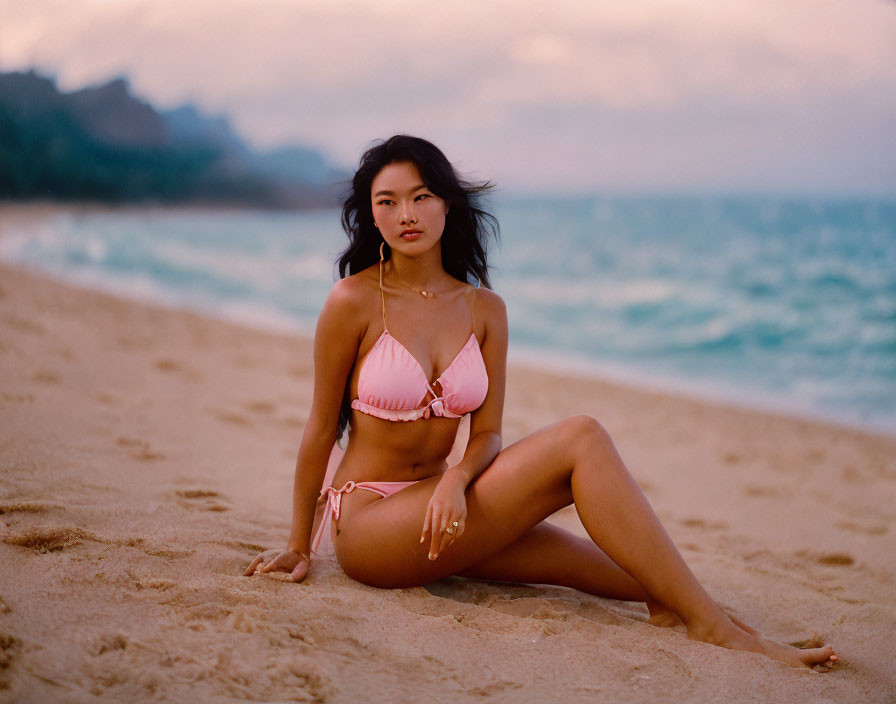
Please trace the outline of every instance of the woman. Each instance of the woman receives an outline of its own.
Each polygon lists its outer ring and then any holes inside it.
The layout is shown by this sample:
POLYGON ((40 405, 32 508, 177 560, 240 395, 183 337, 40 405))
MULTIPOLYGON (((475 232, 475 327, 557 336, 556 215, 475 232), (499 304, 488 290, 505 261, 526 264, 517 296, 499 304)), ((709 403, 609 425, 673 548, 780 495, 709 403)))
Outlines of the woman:
POLYGON ((338 561, 348 576, 372 586, 395 588, 420 585, 451 575, 498 581, 563 585, 604 597, 647 603, 652 624, 668 625, 684 621, 689 637, 726 647, 759 652, 795 666, 834 663, 832 646, 803 650, 771 641, 727 615, 715 604, 688 568, 599 423, 585 415, 562 420, 502 449, 501 434, 508 332, 504 305, 498 294, 467 282, 488 283, 485 237, 494 230, 494 219, 475 205, 486 186, 463 184, 441 151, 423 139, 396 135, 363 155, 343 211, 343 225, 352 241, 339 260, 341 279, 334 286, 319 317, 314 344, 314 398, 298 454, 291 531, 286 550, 270 550, 254 558, 244 574, 287 571, 295 582, 306 577, 321 530, 330 530, 338 561), (544 521, 547 516, 573 503, 591 540, 580 538, 544 521), (350 423, 351 436, 331 486, 320 492, 333 444, 350 423), (460 417, 470 413, 470 437, 462 460, 449 467, 446 461, 456 437, 460 417), (316 540, 311 535, 318 494, 328 501, 316 540))

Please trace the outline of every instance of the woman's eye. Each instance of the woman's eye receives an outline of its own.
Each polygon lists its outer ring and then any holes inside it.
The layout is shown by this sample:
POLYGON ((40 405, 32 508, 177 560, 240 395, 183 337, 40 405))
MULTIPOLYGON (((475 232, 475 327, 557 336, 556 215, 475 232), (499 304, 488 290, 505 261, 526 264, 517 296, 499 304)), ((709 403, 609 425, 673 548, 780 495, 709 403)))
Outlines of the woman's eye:
POLYGON ((377 202, 378 205, 391 205, 393 201, 386 199, 384 199, 377 202))
POLYGON ((419 200, 431 197, 429 194, 418 194, 420 195, 416 196, 415 200, 419 200))

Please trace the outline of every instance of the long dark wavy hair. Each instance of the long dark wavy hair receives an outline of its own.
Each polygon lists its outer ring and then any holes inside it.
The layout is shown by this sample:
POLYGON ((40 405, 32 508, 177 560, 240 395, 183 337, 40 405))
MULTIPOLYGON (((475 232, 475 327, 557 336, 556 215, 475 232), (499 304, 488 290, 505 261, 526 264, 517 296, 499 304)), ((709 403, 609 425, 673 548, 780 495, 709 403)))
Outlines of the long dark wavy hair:
MULTIPOLYGON (((349 244, 337 259, 340 278, 360 272, 379 261, 380 245, 384 242, 373 221, 371 194, 372 182, 382 169, 392 163, 414 163, 426 187, 435 195, 443 199, 449 207, 441 240, 442 265, 447 273, 461 281, 490 287, 487 247, 488 239, 498 239, 499 229, 497 219, 483 208, 482 199, 493 186, 490 182, 474 183, 461 178, 441 150, 427 140, 407 135, 397 135, 376 144, 364 153, 350 186, 342 208, 342 226, 349 238, 349 244)), ((341 438, 350 421, 351 411, 347 384, 340 413, 337 437, 341 438)), ((388 260, 392 254, 389 245, 384 244, 384 258, 388 260)))

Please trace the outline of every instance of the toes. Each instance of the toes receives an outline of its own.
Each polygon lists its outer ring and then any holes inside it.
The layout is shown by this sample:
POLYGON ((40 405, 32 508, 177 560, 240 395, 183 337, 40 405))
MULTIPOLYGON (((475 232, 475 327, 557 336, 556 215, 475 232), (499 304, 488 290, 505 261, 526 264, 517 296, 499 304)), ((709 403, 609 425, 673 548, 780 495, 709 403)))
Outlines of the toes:
POLYGON ((834 652, 833 648, 830 644, 821 648, 807 649, 800 652, 800 659, 808 666, 817 665, 831 666, 839 659, 834 652))

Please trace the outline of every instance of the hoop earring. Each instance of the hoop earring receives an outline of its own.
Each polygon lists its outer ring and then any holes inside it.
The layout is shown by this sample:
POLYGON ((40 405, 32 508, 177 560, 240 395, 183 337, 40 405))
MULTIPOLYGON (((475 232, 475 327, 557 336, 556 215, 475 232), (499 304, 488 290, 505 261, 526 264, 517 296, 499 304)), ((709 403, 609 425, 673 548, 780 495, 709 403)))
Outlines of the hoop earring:
POLYGON ((385 241, 382 241, 379 249, 380 257, 380 262, 384 262, 384 251, 385 241))

